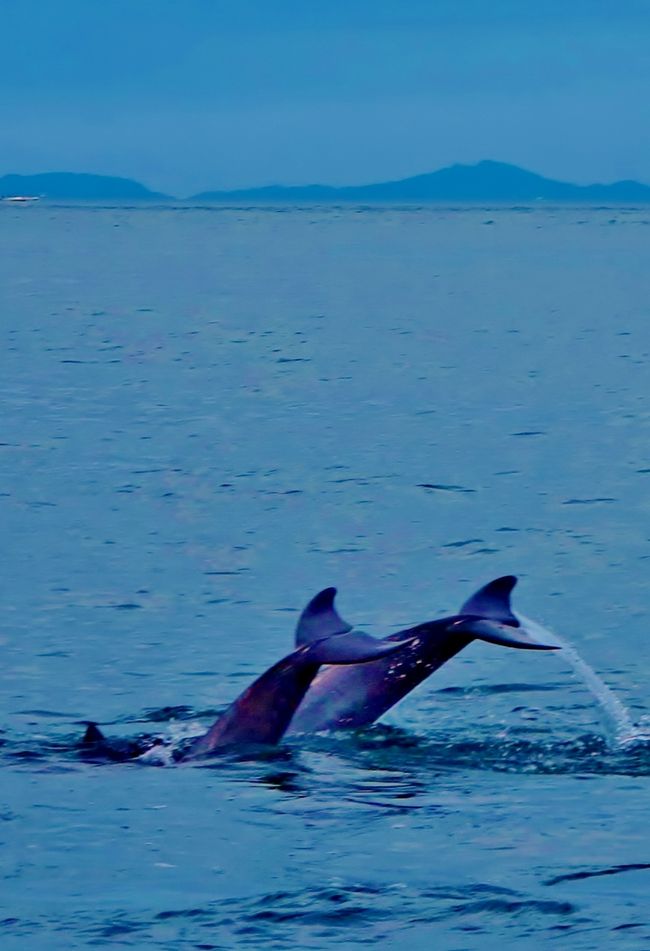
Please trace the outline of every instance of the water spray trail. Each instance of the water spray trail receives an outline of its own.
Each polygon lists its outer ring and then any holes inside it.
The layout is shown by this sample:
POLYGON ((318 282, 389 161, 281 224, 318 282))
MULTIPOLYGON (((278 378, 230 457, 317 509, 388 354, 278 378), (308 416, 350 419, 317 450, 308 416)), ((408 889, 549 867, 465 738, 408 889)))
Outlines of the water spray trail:
POLYGON ((544 640, 556 642, 562 649, 561 653, 576 673, 584 682, 600 706, 605 718, 605 723, 612 735, 613 745, 620 749, 634 744, 650 742, 650 731, 644 729, 634 723, 627 708, 591 667, 582 658, 573 646, 563 638, 529 618, 516 612, 516 616, 532 635, 544 640))

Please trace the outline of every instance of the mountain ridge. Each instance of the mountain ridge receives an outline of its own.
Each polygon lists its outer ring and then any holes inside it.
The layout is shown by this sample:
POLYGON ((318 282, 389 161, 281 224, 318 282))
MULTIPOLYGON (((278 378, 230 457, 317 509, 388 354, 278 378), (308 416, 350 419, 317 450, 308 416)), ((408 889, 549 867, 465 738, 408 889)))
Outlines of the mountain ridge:
POLYGON ((11 174, 0 177, 0 195, 38 195, 50 200, 109 201, 175 201, 288 203, 301 202, 329 203, 336 202, 390 203, 483 202, 506 203, 536 202, 585 203, 650 203, 650 186, 633 180, 625 180, 604 184, 578 185, 549 178, 508 163, 485 160, 471 165, 457 164, 407 178, 363 185, 331 186, 318 184, 295 186, 273 185, 240 189, 203 191, 183 199, 153 191, 135 180, 119 177, 67 172, 30 175, 11 174))
POLYGON ((524 201, 595 201, 650 202, 650 186, 629 180, 605 184, 577 185, 548 178, 511 164, 487 160, 472 165, 454 164, 432 172, 397 180, 365 185, 335 187, 319 185, 295 186, 272 186, 224 191, 201 192, 192 196, 193 200, 216 201, 240 200, 283 201, 298 200, 331 201, 423 202, 452 201, 468 202, 475 201, 513 202, 524 201))

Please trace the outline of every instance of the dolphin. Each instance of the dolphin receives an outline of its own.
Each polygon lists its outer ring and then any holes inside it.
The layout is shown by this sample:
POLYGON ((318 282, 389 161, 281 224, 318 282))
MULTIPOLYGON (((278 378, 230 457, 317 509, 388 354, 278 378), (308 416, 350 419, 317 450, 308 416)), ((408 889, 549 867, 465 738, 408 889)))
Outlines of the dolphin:
MULTIPOLYGON (((364 664, 394 654, 406 645, 403 640, 382 641, 362 632, 357 632, 339 616, 334 606, 336 588, 330 587, 318 593, 308 604, 300 616, 296 630, 296 649, 270 668, 241 693, 217 719, 206 733, 193 740, 176 758, 185 761, 212 755, 235 747, 258 745, 275 745, 280 742, 295 712, 322 664, 335 665, 364 664)), ((103 759, 119 760, 145 758, 162 741, 147 738, 136 743, 109 742, 94 722, 89 722, 81 745, 85 756, 101 755, 103 759), (149 747, 141 748, 148 739, 149 747)))
POLYGON ((542 643, 532 637, 511 610, 510 595, 517 581, 515 576, 508 575, 493 580, 473 594, 462 606, 458 614, 427 622, 383 638, 383 644, 402 642, 399 651, 360 666, 325 667, 314 680, 292 719, 288 732, 292 734, 361 727, 372 723, 448 660, 476 639, 513 648, 533 650, 559 650, 557 645, 542 643))

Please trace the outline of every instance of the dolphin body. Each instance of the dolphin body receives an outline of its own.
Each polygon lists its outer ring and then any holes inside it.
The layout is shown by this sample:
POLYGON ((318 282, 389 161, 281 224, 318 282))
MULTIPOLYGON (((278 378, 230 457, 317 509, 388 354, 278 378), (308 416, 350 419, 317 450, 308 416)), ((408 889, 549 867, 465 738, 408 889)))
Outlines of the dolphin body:
POLYGON ((382 643, 404 642, 398 651, 361 666, 325 667, 314 680, 292 719, 288 732, 292 734, 361 727, 372 723, 442 665, 476 639, 513 648, 533 650, 555 650, 557 646, 536 641, 522 626, 510 608, 510 595, 517 581, 516 577, 510 575, 495 579, 480 589, 462 605, 459 614, 424 623, 386 637, 382 643))
POLYGON ((353 631, 351 626, 342 620, 334 608, 335 588, 331 587, 322 591, 311 600, 300 616, 296 631, 296 649, 266 671, 233 702, 205 734, 194 741, 183 759, 209 755, 229 747, 256 744, 273 745, 279 743, 322 664, 345 665, 365 664, 394 654, 406 645, 403 638, 391 642, 378 640, 364 633, 353 631))
MULTIPOLYGON (((355 632, 337 613, 334 607, 336 588, 326 588, 311 600, 300 616, 296 631, 296 649, 271 667, 247 688, 217 719, 205 734, 195 739, 177 758, 184 761, 216 754, 235 747, 278 744, 321 665, 357 665, 383 658, 399 651, 406 643, 402 640, 381 641, 361 632, 355 632)), ((134 743, 107 740, 94 723, 89 723, 81 745, 87 759, 96 756, 114 761, 141 758, 162 742, 151 738, 134 743)))

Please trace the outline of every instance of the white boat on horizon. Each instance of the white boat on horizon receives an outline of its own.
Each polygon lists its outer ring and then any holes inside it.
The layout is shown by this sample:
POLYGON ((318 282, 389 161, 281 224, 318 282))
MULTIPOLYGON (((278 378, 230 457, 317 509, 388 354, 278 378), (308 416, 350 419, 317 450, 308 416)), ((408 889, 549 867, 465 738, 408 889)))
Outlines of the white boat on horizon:
POLYGON ((22 195, 11 195, 9 196, 1 196, 0 201, 13 204, 25 204, 37 202, 40 200, 41 196, 22 195))

